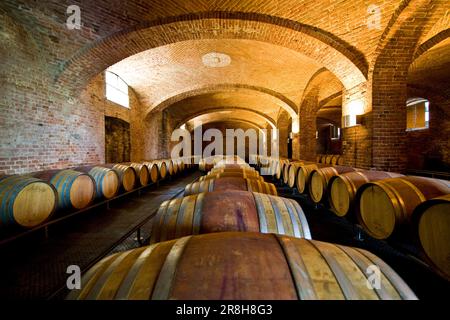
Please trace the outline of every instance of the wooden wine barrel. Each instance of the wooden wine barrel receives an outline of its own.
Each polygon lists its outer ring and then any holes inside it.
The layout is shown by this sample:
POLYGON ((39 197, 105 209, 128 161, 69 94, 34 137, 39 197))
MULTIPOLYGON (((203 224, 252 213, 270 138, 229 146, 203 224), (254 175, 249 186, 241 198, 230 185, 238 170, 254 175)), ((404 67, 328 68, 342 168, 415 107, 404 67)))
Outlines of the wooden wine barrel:
POLYGON ((181 159, 179 159, 178 163, 179 171, 182 172, 186 170, 186 167, 184 161, 181 159))
POLYGON ((450 194, 428 200, 417 206, 412 215, 412 220, 414 228, 414 234, 427 261, 433 268, 436 272, 445 278, 450 282, 450 198, 450 194))
POLYGON ((212 169, 212 170, 208 172, 208 174, 213 175, 224 173, 240 173, 245 174, 248 176, 260 176, 258 171, 254 170, 253 168, 249 169, 244 168, 242 169, 212 169))
POLYGON ((333 155, 326 155, 325 158, 325 164, 331 164, 331 162, 333 155))
POLYGON ((305 164, 300 166, 297 170, 296 186, 298 191, 301 193, 307 193, 308 191, 309 184, 310 180, 310 176, 313 170, 320 168, 328 167, 332 165, 320 164, 322 163, 318 163, 316 164, 305 164))
POLYGON ((221 173, 213 174, 209 174, 205 176, 200 177, 198 181, 203 181, 211 179, 215 179, 229 177, 234 177, 239 178, 237 177, 254 180, 258 180, 262 182, 264 182, 264 178, 262 176, 256 175, 250 175, 245 172, 223 172, 221 173))
POLYGON ((206 192, 166 201, 161 205, 155 218, 150 243, 159 242, 193 234, 232 231, 247 231, 283 234, 299 237, 311 238, 309 227, 301 207, 294 200, 256 192, 230 190, 226 191, 206 192))
POLYGON ((250 172, 250 171, 254 173, 258 173, 258 171, 251 167, 232 167, 226 166, 228 167, 215 167, 211 169, 208 173, 227 172, 239 172, 246 171, 250 172))
POLYGON ((316 164, 308 161, 297 161, 289 164, 288 170, 284 170, 288 172, 287 175, 287 181, 285 182, 290 188, 294 188, 296 185, 298 173, 298 170, 303 166, 307 164, 316 164))
POLYGON ((202 171, 206 172, 212 170, 210 169, 214 168, 214 163, 211 161, 213 160, 201 159, 199 163, 199 170, 202 171))
POLYGON ((144 165, 148 168, 149 174, 149 182, 151 183, 155 183, 158 181, 159 175, 159 169, 157 165, 157 164, 150 162, 144 162, 143 165, 144 165))
POLYGON ((218 191, 234 190, 249 191, 257 192, 274 195, 277 195, 277 191, 275 186, 271 183, 267 183, 259 180, 251 179, 247 179, 240 177, 222 177, 215 179, 210 179, 189 184, 185 188, 184 196, 205 192, 218 191))
POLYGON ((363 170, 365 171, 360 171, 350 172, 331 177, 329 184, 329 200, 332 211, 337 215, 341 217, 347 216, 351 212, 353 212, 356 193, 359 187, 368 182, 403 176, 402 174, 380 171, 363 170))
POLYGON ((164 161, 166 165, 167 171, 169 175, 174 175, 176 173, 175 170, 173 162, 171 159, 165 159, 161 160, 164 161))
POLYGON ((321 160, 320 158, 320 163, 325 164, 326 164, 326 159, 327 155, 322 155, 321 160))
POLYGON ((330 164, 335 165, 337 165, 340 158, 340 155, 332 155, 331 159, 330 164))
POLYGON ((101 260, 82 277, 80 290, 72 290, 66 299, 73 300, 248 300, 370 300, 385 300, 417 299, 414 293, 395 271, 382 260, 366 250, 334 244, 282 235, 256 233, 252 232, 222 232, 182 237, 175 240, 161 242, 148 246, 114 254, 101 260), (379 286, 370 287, 372 273, 366 271, 372 266, 378 266, 380 278, 379 286))
POLYGON ((70 169, 65 170, 51 170, 33 173, 32 175, 37 178, 50 182, 56 189, 58 196, 58 209, 66 209, 70 208, 83 209, 93 202, 96 196, 95 183, 94 179, 88 174, 70 169))
POLYGON ((136 175, 138 184, 142 186, 144 186, 148 185, 150 179, 150 175, 148 167, 146 165, 138 163, 123 163, 123 165, 127 165, 131 167, 135 170, 136 175))
POLYGON ((358 189, 356 198, 357 200, 356 211, 358 221, 367 233, 373 237, 379 239, 385 239, 391 236, 396 230, 400 234, 408 234, 410 231, 411 216, 415 208, 424 201, 450 193, 450 182, 442 180, 420 177, 407 176, 399 178, 393 178, 364 184, 358 189))
POLYGON ((212 170, 217 169, 219 170, 224 169, 230 170, 235 169, 235 170, 242 169, 246 169, 250 170, 254 168, 250 167, 247 163, 242 163, 236 164, 238 163, 234 163, 232 164, 228 163, 226 164, 218 165, 217 163, 212 170))
POLYGON ((316 162, 319 163, 320 163, 322 155, 318 154, 316 157, 316 162))
POLYGON ((161 180, 166 178, 168 174, 168 171, 166 163, 164 161, 154 160, 155 161, 148 162, 144 162, 145 165, 146 163, 148 167, 149 163, 156 164, 158 168, 159 177, 161 180))
POLYGON ((32 228, 48 220, 56 208, 57 204, 57 193, 54 187, 45 181, 29 176, 15 175, 10 176, 2 176, 0 179, 0 228, 16 225, 27 228, 32 228))
POLYGON ((282 179, 283 183, 287 184, 289 179, 289 173, 290 167, 291 167, 293 163, 302 163, 302 161, 298 160, 293 160, 291 161, 283 167, 282 179))
POLYGON ((137 183, 137 175, 135 170, 133 167, 126 165, 118 164, 114 164, 112 165, 104 165, 113 169, 117 174, 119 178, 120 184, 124 191, 128 192, 134 189, 137 183))
POLYGON ((309 187, 309 193, 310 197, 313 202, 318 203, 326 200, 327 194, 328 183, 332 177, 341 174, 349 172, 358 171, 362 170, 351 167, 339 166, 334 166, 332 167, 328 167, 320 168, 312 170, 311 175, 309 187))
POLYGON ((96 197, 110 199, 114 197, 118 194, 120 186, 119 178, 116 172, 112 169, 98 166, 85 166, 81 167, 78 167, 73 170, 87 173, 93 178, 95 182, 96 192, 96 197))
POLYGON ((289 164, 290 160, 288 159, 281 158, 280 160, 279 158, 276 168, 275 176, 278 180, 282 179, 284 168, 286 164, 289 164))

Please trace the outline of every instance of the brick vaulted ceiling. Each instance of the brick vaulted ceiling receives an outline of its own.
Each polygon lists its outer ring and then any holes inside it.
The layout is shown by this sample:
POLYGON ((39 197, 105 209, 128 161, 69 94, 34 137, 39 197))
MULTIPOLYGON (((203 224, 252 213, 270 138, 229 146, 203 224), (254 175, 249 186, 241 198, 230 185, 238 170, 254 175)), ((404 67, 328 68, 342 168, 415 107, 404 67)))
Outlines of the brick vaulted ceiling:
MULTIPOLYGON (((49 78, 54 80, 56 85, 78 92, 97 74, 111 66, 137 93, 145 109, 144 113, 166 109, 181 121, 208 108, 242 108, 253 109, 275 120, 281 109, 298 111, 306 87, 311 77, 321 68, 327 68, 345 88, 350 89, 369 79, 379 53, 396 30, 396 19, 403 19, 401 13, 407 7, 414 8, 427 0, 324 0, 219 0, 215 1, 157 0, 99 0, 95 1, 87 0, 5 0, 0 3, 0 11, 22 26, 33 40, 34 50, 38 51, 49 78), (227 53, 231 59, 230 65, 222 68, 208 68, 201 63, 203 55, 209 52, 227 53), (67 7, 73 3, 81 7, 83 30, 70 30, 65 27, 67 7), (367 28, 369 5, 376 5, 380 10, 380 28, 367 28)), ((437 65, 432 64, 433 55, 448 55, 448 46, 432 46, 448 32, 448 0, 429 0, 433 9, 427 22, 434 27, 426 29, 421 38, 421 50, 409 73, 409 84, 419 85, 428 79, 425 75, 431 71, 438 73, 438 79, 446 80, 445 73, 438 70, 448 70, 448 59, 437 65)), ((340 101, 335 95, 331 95, 334 105, 340 101)))
POLYGON ((313 60, 295 51, 279 46, 252 40, 226 39, 228 40, 196 40, 180 42, 148 50, 125 59, 109 68, 124 79, 137 93, 148 112, 161 109, 161 105, 168 107, 172 102, 171 112, 181 111, 183 115, 190 111, 198 112, 197 108, 218 107, 244 107, 264 112, 270 116, 275 117, 280 108, 296 113, 306 86, 311 77, 322 66, 313 60), (229 65, 221 67, 213 67, 203 64, 202 57, 213 52, 225 54, 231 58, 229 65), (199 94, 199 92, 211 92, 211 94, 199 94))

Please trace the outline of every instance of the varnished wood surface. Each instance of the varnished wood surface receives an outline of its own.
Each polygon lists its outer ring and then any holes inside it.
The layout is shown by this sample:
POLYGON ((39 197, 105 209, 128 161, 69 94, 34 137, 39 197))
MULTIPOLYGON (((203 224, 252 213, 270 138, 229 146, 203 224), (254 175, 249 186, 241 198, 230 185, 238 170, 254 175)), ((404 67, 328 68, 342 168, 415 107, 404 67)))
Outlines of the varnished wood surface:
POLYGON ((319 168, 312 170, 311 175, 309 182, 309 192, 311 200, 317 203, 324 201, 327 199, 328 184, 331 178, 340 174, 348 172, 357 171, 361 170, 356 168, 351 167, 341 166, 334 166, 330 167, 319 168))
POLYGON ((48 220, 56 208, 57 202, 57 194, 55 189, 48 183, 42 180, 28 176, 14 175, 12 176, 6 176, 0 180, 0 228, 2 228, 14 225, 19 225, 26 228, 32 228, 48 220))
POLYGON ((187 185, 185 188, 184 196, 188 195, 195 194, 203 192, 220 191, 234 190, 247 191, 259 192, 268 194, 277 195, 277 191, 275 185, 271 183, 267 183, 256 179, 249 179, 241 177, 236 177, 218 177, 214 179, 208 179, 192 183, 187 185))
POLYGON ((305 164, 300 166, 297 171, 296 184, 297 190, 301 193, 307 193, 308 191, 310 176, 313 170, 320 168, 328 167, 331 165, 329 165, 317 163, 315 164, 305 164))
POLYGON ((126 165, 116 164, 113 166, 113 170, 118 174, 120 183, 123 189, 127 192, 132 190, 136 187, 138 178, 135 170, 133 167, 126 165))
POLYGON ((336 215, 343 217, 353 212, 356 193, 359 187, 368 182, 381 180, 390 178, 403 176, 400 174, 381 171, 365 170, 363 171, 350 172, 331 177, 329 184, 329 200, 331 208, 336 215))
POLYGON ((91 176, 83 172, 70 169, 64 170, 52 170, 33 173, 34 176, 49 182, 55 187, 58 195, 58 209, 65 209, 72 208, 81 209, 87 207, 94 200, 96 195, 95 188, 95 181, 91 176))
POLYGON ((417 207, 414 211, 412 217, 415 235, 422 250, 428 261, 439 274, 450 281, 450 194, 434 198, 426 201, 417 207))
POLYGON ((416 207, 427 200, 450 193, 450 188, 447 181, 428 178, 406 176, 404 177, 387 179, 375 182, 367 183, 360 187, 357 193, 357 216, 358 220, 365 230, 374 237, 380 239, 385 239, 391 236, 396 229, 403 233, 410 234, 411 215, 416 207))
POLYGON ((224 232, 178 238, 180 239, 154 244, 150 246, 112 255, 97 263, 82 279, 82 290, 73 290, 67 299, 191 299, 214 300, 226 299, 247 300, 299 299, 306 300, 333 299, 416 299, 415 295, 399 276, 388 265, 372 254, 364 250, 321 242, 278 235, 247 232, 224 232), (377 265, 380 270, 380 288, 372 288, 367 285, 368 275, 366 270, 371 265, 377 265))
POLYGON ((265 233, 277 233, 300 237, 310 238, 311 234, 303 211, 299 205, 293 200, 255 192, 232 191, 200 193, 172 200, 161 205, 153 227, 151 242, 158 242, 172 239, 185 235, 204 233, 232 231, 257 231, 265 233))

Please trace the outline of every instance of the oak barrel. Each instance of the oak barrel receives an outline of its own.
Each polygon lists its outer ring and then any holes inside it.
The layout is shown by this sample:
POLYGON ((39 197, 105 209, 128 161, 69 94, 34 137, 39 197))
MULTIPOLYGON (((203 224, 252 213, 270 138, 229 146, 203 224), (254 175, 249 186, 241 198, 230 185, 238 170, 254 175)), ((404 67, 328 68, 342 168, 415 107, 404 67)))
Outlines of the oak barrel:
POLYGON ((286 164, 289 164, 290 160, 288 159, 279 159, 275 170, 275 176, 277 179, 281 179, 283 175, 283 171, 286 164))
POLYGON ((325 164, 331 164, 331 161, 333 157, 333 155, 326 155, 325 158, 325 164))
POLYGON ((183 237, 175 240, 162 242, 124 252, 116 253, 103 259, 95 265, 82 277, 81 290, 73 290, 66 299, 94 300, 169 300, 274 300, 278 299, 291 300, 347 300, 417 299, 414 293, 392 268, 379 258, 366 250, 311 240, 280 235, 249 232, 223 232, 183 237), (380 285, 372 288, 369 284, 372 273, 366 271, 373 265, 379 266, 380 285))
POLYGON ((287 171, 287 181, 284 183, 287 183, 290 188, 294 188, 296 186, 299 168, 307 164, 313 164, 312 162, 304 161, 297 161, 289 164, 287 171))
POLYGON ((419 205, 413 212, 412 218, 416 238, 427 260, 438 274, 450 281, 450 194, 428 200, 419 205))
POLYGON ((367 233, 373 237, 379 239, 385 239, 393 235, 395 230, 400 234, 410 236, 411 229, 410 228, 411 216, 415 208, 424 201, 450 193, 450 182, 442 180, 421 177, 409 176, 398 178, 393 178, 364 184, 358 189, 356 197, 357 202, 356 209, 357 217, 358 221, 367 233))
POLYGON ((155 163, 147 162, 143 164, 148 168, 149 174, 149 182, 151 183, 155 183, 158 181, 159 175, 159 171, 158 167, 155 163))
POLYGON ((74 170, 82 172, 87 173, 94 179, 96 188, 96 197, 110 199, 116 196, 118 192, 120 187, 120 183, 119 178, 116 172, 112 169, 98 166, 84 166, 75 168, 74 170))
POLYGON ((357 171, 340 174, 340 175, 331 177, 329 184, 329 200, 332 211, 338 216, 342 217, 346 216, 351 212, 353 212, 355 196, 359 187, 368 182, 403 176, 402 174, 380 171, 365 170, 363 171, 357 171))
POLYGON ((199 178, 199 181, 204 181, 209 179, 213 179, 229 177, 239 177, 248 179, 264 181, 264 178, 261 176, 252 174, 245 172, 221 172, 223 173, 210 174, 203 176, 199 178))
MULTIPOLYGON (((156 166, 156 167, 158 171, 158 179, 160 179, 162 180, 166 178, 168 172, 167 171, 167 167, 165 162, 161 161, 146 161, 142 163, 146 165, 147 165, 148 168, 156 166)), ((154 177, 153 175, 153 177, 152 180, 154 177)), ((155 180, 154 182, 156 182, 155 180)))
POLYGON ((295 200, 260 193, 243 191, 217 191, 197 194, 166 201, 161 205, 155 218, 150 243, 159 242, 194 234, 233 231, 247 231, 283 234, 299 237, 311 238, 308 224, 302 209, 295 200))
POLYGON ((51 170, 33 173, 32 175, 37 178, 50 182, 56 189, 58 196, 58 209, 64 209, 70 208, 83 209, 93 202, 96 196, 95 183, 94 179, 88 174, 70 169, 65 170, 51 170))
POLYGON ((196 182, 189 184, 185 187, 184 196, 188 195, 195 194, 203 192, 220 191, 233 190, 250 191, 257 192, 274 195, 277 195, 277 191, 275 186, 271 183, 267 183, 259 180, 251 179, 247 179, 240 177, 222 177, 215 179, 209 179, 202 181, 196 182))
POLYGON ((138 163, 124 163, 124 165, 128 165, 134 169, 137 177, 137 181, 141 186, 145 186, 149 184, 150 178, 150 174, 149 169, 146 165, 138 163))
POLYGON ((297 171, 296 185, 297 189, 300 193, 307 193, 308 191, 310 176, 313 170, 320 168, 328 167, 332 165, 320 164, 322 163, 318 163, 316 164, 305 164, 300 166, 297 171))
POLYGON ((56 208, 57 204, 57 193, 54 187, 45 181, 29 176, 15 175, 10 176, 2 176, 0 179, 0 228, 16 225, 27 228, 32 228, 48 220, 56 208))
POLYGON ((339 155, 333 155, 331 158, 330 164, 335 165, 339 165, 339 159, 342 157, 339 155))
POLYGON ((167 171, 169 175, 174 175, 176 173, 175 170, 173 161, 170 159, 165 159, 161 160, 164 161, 166 165, 167 171))
POLYGON ((118 175, 121 187, 127 192, 132 190, 135 188, 137 181, 137 175, 135 170, 133 167, 126 165, 119 164, 115 164, 113 165, 109 165, 117 174, 118 175))
POLYGON ((312 170, 310 179, 309 184, 309 193, 310 197, 313 202, 317 203, 321 202, 325 200, 327 196, 328 184, 331 178, 340 174, 349 172, 358 171, 362 170, 351 167, 339 166, 334 166, 332 167, 328 167, 320 168, 312 170))

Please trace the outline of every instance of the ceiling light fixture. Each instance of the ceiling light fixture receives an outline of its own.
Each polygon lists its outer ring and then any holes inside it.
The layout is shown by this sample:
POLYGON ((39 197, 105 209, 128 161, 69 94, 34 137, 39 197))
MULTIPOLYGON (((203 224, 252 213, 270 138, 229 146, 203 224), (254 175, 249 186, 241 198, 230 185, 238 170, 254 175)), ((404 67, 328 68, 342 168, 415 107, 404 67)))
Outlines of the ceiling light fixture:
POLYGON ((216 67, 214 68, 220 67, 224 67, 228 66, 231 62, 231 58, 229 55, 222 53, 215 52, 211 52, 202 56, 202 62, 205 66, 210 67, 216 67))

